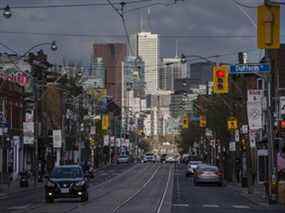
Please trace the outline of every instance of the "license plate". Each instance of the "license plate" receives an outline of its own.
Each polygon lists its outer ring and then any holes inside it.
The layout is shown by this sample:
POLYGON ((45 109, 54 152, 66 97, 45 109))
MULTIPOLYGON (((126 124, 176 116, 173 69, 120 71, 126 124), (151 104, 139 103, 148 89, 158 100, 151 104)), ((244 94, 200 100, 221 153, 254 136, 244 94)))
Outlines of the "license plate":
POLYGON ((69 189, 67 188, 61 188, 60 191, 61 189, 61 193, 69 193, 69 189))

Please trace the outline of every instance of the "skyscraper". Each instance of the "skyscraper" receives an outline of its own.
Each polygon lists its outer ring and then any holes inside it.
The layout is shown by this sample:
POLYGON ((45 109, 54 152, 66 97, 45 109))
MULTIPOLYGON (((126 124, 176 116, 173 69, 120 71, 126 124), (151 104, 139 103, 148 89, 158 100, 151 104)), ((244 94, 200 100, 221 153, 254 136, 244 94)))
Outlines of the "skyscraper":
POLYGON ((181 59, 177 57, 178 58, 163 58, 162 61, 162 65, 159 70, 159 85, 160 89, 174 91, 174 83, 175 79, 182 79, 187 77, 187 64, 185 63, 186 64, 181 63, 181 59))
POLYGON ((103 59, 103 62, 105 66, 106 72, 105 87, 106 85, 108 97, 109 96, 111 96, 115 103, 121 106, 122 94, 122 63, 124 60, 127 54, 127 49, 126 44, 120 43, 109 43, 105 44, 94 44, 94 56, 95 58, 100 57, 103 59))
POLYGON ((156 94, 156 93, 159 88, 159 81, 158 83, 159 75, 158 68, 160 61, 160 57, 159 38, 158 34, 153 34, 150 32, 141 32, 137 34, 132 36, 132 47, 134 47, 135 53, 138 56, 145 62, 145 72, 146 90, 146 94, 156 94))

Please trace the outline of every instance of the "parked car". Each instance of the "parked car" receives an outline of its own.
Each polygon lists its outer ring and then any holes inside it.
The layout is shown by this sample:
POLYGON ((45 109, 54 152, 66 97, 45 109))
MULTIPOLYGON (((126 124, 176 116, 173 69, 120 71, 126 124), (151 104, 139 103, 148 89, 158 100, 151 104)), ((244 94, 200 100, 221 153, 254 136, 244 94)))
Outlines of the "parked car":
POLYGON ((173 155, 167 155, 166 158, 166 162, 169 163, 175 163, 177 160, 175 156, 173 155))
POLYGON ((194 175, 195 170, 197 169, 198 165, 202 164, 202 161, 190 161, 187 166, 186 175, 186 177, 190 177, 190 176, 194 175))
POLYGON ((148 162, 152 162, 155 163, 156 161, 155 155, 152 153, 148 153, 144 155, 143 161, 144 163, 148 162))
POLYGON ((86 175, 85 177, 82 169, 81 166, 77 165, 65 165, 63 166, 56 166, 53 170, 50 177, 46 177, 47 180, 45 186, 45 196, 46 202, 54 202, 55 199, 60 198, 80 198, 82 202, 83 201, 87 201, 88 199, 88 179, 86 175))
POLYGON ((163 163, 167 162, 166 161, 167 154, 162 154, 160 158, 160 162, 163 163))
POLYGON ((194 180, 194 185, 197 185, 201 183, 214 183, 220 186, 223 186, 223 174, 219 169, 217 166, 213 166, 209 165, 200 164, 197 168, 195 172, 193 182, 194 180))
POLYGON ((118 157, 117 162, 118 164, 125 163, 129 163, 129 159, 130 160, 128 155, 122 155, 118 157))

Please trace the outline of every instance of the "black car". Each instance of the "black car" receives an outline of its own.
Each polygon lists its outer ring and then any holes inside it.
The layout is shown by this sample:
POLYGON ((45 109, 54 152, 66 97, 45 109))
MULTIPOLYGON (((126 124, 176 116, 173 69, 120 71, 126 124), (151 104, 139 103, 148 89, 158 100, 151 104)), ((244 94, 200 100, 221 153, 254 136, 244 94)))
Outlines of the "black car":
POLYGON ((88 180, 86 176, 85 176, 81 167, 77 165, 66 165, 62 166, 58 166, 54 168, 52 172, 50 177, 47 177, 47 180, 45 186, 45 196, 46 202, 52 202, 55 200, 53 199, 62 198, 80 198, 82 202, 83 201, 87 201, 88 199, 88 180))
POLYGON ((166 161, 167 154, 162 154, 160 160, 161 163, 165 163, 166 161))

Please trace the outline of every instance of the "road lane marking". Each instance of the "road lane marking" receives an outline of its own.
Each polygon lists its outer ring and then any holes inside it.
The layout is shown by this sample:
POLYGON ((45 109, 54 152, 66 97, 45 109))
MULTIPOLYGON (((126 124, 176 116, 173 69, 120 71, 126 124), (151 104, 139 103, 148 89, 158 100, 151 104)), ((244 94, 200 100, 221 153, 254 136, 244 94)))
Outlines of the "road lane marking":
POLYGON ((217 208, 221 206, 214 204, 213 204, 204 204, 203 207, 206 208, 217 208))
POLYGON ((244 209, 249 209, 250 207, 246 205, 234 205, 231 207, 235 208, 244 209))
POLYGON ((32 205, 30 204, 26 204, 28 205, 18 206, 13 206, 8 208, 8 210, 21 210, 26 209, 32 205))
POLYGON ((167 193, 169 187, 170 179, 171 181, 172 168, 170 168, 169 171, 167 183, 165 188, 164 191, 162 198, 160 202, 160 204, 156 212, 159 213, 160 213, 162 207, 167 193))
POLYGON ((174 204, 171 206, 178 207, 189 207, 189 204, 174 204))
POLYGON ((134 198, 142 191, 143 191, 146 186, 150 183, 157 173, 160 168, 159 166, 153 173, 151 177, 145 182, 141 188, 132 195, 126 200, 119 205, 114 209, 113 209, 112 213, 115 213, 119 211, 119 209, 126 205, 126 204, 134 198))

